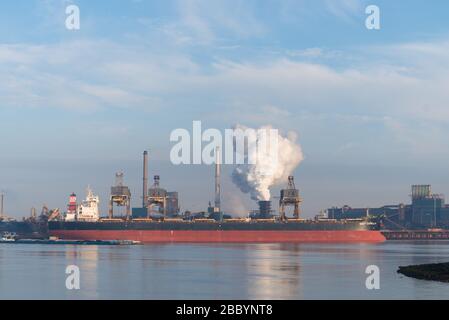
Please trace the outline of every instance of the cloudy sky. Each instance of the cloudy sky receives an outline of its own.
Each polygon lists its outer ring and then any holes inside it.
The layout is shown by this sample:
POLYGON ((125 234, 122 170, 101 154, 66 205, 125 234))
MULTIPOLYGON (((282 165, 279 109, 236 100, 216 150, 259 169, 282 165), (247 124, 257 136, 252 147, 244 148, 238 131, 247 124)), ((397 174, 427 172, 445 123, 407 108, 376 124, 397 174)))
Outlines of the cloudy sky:
MULTIPOLYGON (((74 191, 82 196, 89 183, 101 197, 104 213, 108 191, 116 171, 123 170, 134 195, 133 205, 141 203, 141 152, 150 149, 150 175, 160 174, 164 187, 180 192, 183 209, 202 210, 213 197, 213 169, 207 166, 174 166, 169 163, 170 133, 175 128, 191 129, 193 120, 201 120, 204 128, 226 129, 238 124, 254 127, 270 124, 285 133, 295 130, 306 158, 294 173, 304 199, 304 215, 312 216, 320 210, 335 205, 371 206, 407 202, 411 183, 431 183, 435 192, 449 194, 449 19, 449 3, 444 0, 423 1, 305 0, 180 0, 176 1, 124 0, 95 1, 17 0, 0 3, 0 188, 6 192, 6 212, 12 216, 27 216, 31 207, 65 208, 68 194, 74 191), (81 30, 72 32, 65 28, 65 8, 72 3, 78 5, 81 13, 81 30), (370 3, 380 7, 381 30, 367 30, 365 9, 370 3)), ((241 213, 255 205, 228 180, 230 168, 225 167, 224 209, 241 213)))

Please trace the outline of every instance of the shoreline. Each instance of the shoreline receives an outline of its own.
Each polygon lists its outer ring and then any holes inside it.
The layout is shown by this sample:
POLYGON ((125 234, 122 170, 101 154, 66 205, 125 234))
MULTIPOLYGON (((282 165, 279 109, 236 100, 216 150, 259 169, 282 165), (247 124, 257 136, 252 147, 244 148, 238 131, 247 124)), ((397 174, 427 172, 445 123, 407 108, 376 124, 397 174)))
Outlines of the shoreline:
POLYGON ((445 283, 449 283, 449 262, 444 263, 440 263, 417 265, 404 266, 400 266, 397 272, 405 276, 421 280, 436 281, 445 283))

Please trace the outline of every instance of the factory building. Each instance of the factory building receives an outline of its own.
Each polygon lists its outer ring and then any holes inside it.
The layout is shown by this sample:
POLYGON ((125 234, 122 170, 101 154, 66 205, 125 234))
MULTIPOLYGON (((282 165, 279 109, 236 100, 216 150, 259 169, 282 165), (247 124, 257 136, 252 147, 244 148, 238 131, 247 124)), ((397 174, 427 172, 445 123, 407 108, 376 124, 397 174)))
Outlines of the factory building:
POLYGON ((132 218, 169 217, 174 217, 178 215, 180 211, 179 204, 179 197, 178 192, 168 191, 160 186, 160 176, 155 174, 153 185, 148 189, 148 163, 149 155, 147 151, 144 151, 143 156, 143 182, 142 207, 134 208, 132 210, 132 218))
POLYGON ((167 192, 167 202, 166 200, 167 208, 167 212, 169 216, 174 216, 178 215, 180 211, 179 204, 179 197, 178 192, 167 192))
POLYGON ((144 208, 132 208, 132 214, 133 218, 142 218, 155 217, 159 215, 166 217, 174 217, 178 215, 180 211, 179 204, 179 197, 178 192, 172 192, 168 191, 160 186, 160 176, 156 175, 154 178, 154 182, 152 186, 147 190, 147 196, 144 208))
POLYGON ((170 192, 160 186, 160 176, 156 175, 154 178, 154 182, 152 187, 148 191, 147 208, 149 214, 153 213, 158 214, 162 214, 169 217, 171 216, 175 216, 179 213, 178 198, 178 192, 170 192))
POLYGON ((409 228, 413 229, 428 228, 445 228, 449 227, 449 205, 445 204, 444 196, 440 194, 432 194, 430 185, 412 185, 411 204, 386 205, 378 208, 353 208, 349 206, 344 206, 340 208, 334 207, 326 210, 328 217, 332 219, 355 219, 367 217, 383 217, 387 227, 393 229, 398 229, 409 228))

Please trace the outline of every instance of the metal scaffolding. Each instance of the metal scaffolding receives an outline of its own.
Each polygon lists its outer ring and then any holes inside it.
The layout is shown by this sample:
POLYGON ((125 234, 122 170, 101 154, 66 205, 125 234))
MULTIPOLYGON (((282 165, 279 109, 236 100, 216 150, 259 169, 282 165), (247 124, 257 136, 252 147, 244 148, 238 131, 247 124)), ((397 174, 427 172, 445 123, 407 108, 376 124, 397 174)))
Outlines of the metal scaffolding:
POLYGON ((280 195, 279 208, 280 206, 280 216, 282 220, 286 220, 285 207, 288 206, 294 206, 294 216, 297 220, 300 214, 300 210, 299 206, 302 201, 302 199, 299 194, 299 190, 295 188, 294 177, 289 175, 288 180, 288 185, 287 189, 281 190, 280 195))
POLYGON ((111 192, 109 204, 109 218, 112 219, 113 217, 113 210, 114 204, 119 207, 126 207, 126 217, 128 220, 131 216, 131 193, 129 187, 123 185, 123 179, 124 175, 121 171, 116 174, 116 181, 115 186, 111 187, 111 192))

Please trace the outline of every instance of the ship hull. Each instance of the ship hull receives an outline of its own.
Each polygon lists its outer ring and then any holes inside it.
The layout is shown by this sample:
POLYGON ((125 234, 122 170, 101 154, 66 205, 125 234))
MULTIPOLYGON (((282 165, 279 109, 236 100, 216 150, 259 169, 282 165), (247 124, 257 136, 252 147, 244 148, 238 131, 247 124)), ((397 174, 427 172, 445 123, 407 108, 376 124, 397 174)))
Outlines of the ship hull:
POLYGON ((302 224, 281 226, 277 224, 255 224, 251 225, 245 224, 234 225, 230 227, 188 224, 190 225, 144 224, 135 225, 99 224, 90 226, 86 224, 60 224, 50 225, 50 235, 61 239, 76 240, 128 240, 139 241, 143 243, 376 243, 385 241, 385 238, 380 231, 363 229, 347 225, 334 225, 337 230, 332 230, 331 225, 319 226, 324 230, 319 230, 317 225, 313 226, 302 224))
POLYGON ((282 223, 278 222, 226 222, 222 223, 214 222, 147 222, 123 221, 121 222, 49 222, 49 231, 51 236, 69 240, 128 240, 139 241, 143 243, 310 243, 314 242, 319 243, 329 242, 338 243, 373 243, 386 241, 381 231, 367 229, 369 228, 361 223, 295 222, 282 223))
POLYGON ((16 233, 19 238, 40 239, 48 237, 47 228, 46 224, 42 223, 26 221, 10 221, 6 222, 1 220, 0 225, 0 235, 4 232, 9 232, 16 233))

